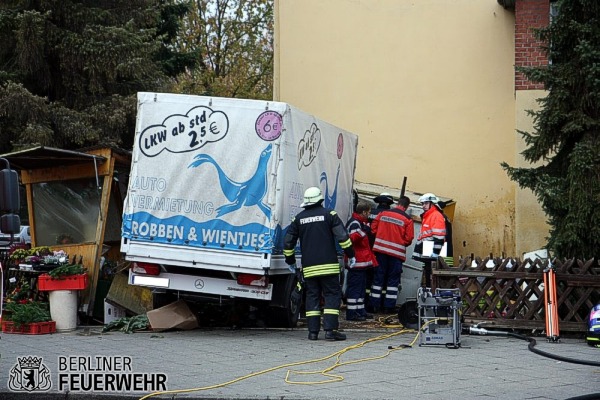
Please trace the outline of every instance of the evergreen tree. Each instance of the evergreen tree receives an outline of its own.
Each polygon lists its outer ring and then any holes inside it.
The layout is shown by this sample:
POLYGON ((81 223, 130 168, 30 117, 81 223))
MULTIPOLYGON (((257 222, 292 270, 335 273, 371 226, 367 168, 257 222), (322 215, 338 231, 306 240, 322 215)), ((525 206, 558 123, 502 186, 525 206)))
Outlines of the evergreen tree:
POLYGON ((181 23, 182 29, 175 46, 179 52, 198 54, 199 65, 197 69, 189 69, 179 77, 174 91, 203 95, 263 99, 272 99, 273 59, 273 0, 192 0, 190 12, 185 15, 181 23))
POLYGON ((555 4, 557 12, 548 27, 538 31, 539 38, 546 44, 546 50, 551 62, 547 67, 525 68, 521 69, 530 81, 543 83, 547 91, 547 96, 538 100, 541 106, 538 111, 528 111, 533 118, 535 132, 531 133, 519 131, 528 147, 521 153, 527 162, 541 164, 531 168, 515 168, 502 163, 510 178, 518 183, 520 187, 531 189, 539 200, 550 224, 548 247, 557 257, 587 259, 600 256, 600 0, 558 0, 555 4))
POLYGON ((166 74, 182 70, 160 39, 174 40, 173 29, 160 18, 182 10, 161 8, 159 2, 148 0, 36 0, 4 0, 0 5, 0 153, 11 151, 34 143, 69 149, 99 144, 131 147, 134 133, 136 104, 135 100, 136 92, 142 90, 159 90, 166 81, 166 74))
POLYGON ((192 50, 188 52, 184 51, 178 51, 176 47, 176 43, 180 33, 180 22, 190 10, 191 2, 181 2, 181 0, 160 0, 161 17, 157 33, 162 40, 163 44, 158 54, 158 60, 162 63, 164 72, 169 76, 174 77, 186 71, 194 68, 198 64, 199 52, 192 50))

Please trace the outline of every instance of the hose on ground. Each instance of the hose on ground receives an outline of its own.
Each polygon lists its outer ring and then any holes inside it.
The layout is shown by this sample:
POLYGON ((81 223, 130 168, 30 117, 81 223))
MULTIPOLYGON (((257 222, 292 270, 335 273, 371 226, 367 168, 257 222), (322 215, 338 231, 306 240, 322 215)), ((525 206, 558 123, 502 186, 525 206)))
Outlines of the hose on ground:
POLYGON ((535 348, 536 343, 535 339, 527 336, 511 332, 497 331, 489 330, 477 326, 473 327, 469 327, 469 334, 489 335, 496 336, 509 336, 524 340, 529 342, 528 349, 536 354, 556 360, 566 362, 592 366, 600 366, 600 362, 588 360, 584 360, 565 357, 546 352, 535 348))

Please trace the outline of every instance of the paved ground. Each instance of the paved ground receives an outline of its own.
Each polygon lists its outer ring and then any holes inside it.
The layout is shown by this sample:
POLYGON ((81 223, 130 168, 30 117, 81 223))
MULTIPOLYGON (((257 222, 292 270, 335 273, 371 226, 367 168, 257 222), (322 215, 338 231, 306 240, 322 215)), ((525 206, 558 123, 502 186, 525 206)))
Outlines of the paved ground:
MULTIPOLYGON (((148 398, 225 399, 451 399, 551 399, 562 400, 595 393, 600 397, 600 367, 559 360, 539 355, 529 350, 527 341, 508 336, 484 336, 462 335, 460 349, 448 349, 443 346, 401 347, 416 342, 416 332, 403 332, 398 329, 345 329, 349 340, 340 342, 308 341, 306 328, 289 330, 247 329, 240 330, 214 329, 156 333, 147 332, 128 334, 117 332, 101 333, 101 327, 80 328, 74 332, 35 336, 2 334, 0 342, 0 399, 44 398, 49 399, 81 398, 80 387, 92 377, 99 388, 108 386, 108 376, 146 374, 146 381, 157 383, 166 376, 166 387, 171 393, 158 396, 152 388, 140 391, 85 393, 86 398, 148 398), (36 387, 52 385, 48 392, 23 390, 28 366, 20 367, 17 361, 30 356, 41 357, 39 368, 33 370, 36 387), (114 364, 100 372, 89 370, 97 367, 97 359, 85 357, 98 357, 114 364), (42 371, 49 371, 49 379, 42 371)), ((567 359, 600 362, 600 349, 588 346, 583 339, 564 339, 559 343, 549 343, 541 336, 535 348, 567 359)))

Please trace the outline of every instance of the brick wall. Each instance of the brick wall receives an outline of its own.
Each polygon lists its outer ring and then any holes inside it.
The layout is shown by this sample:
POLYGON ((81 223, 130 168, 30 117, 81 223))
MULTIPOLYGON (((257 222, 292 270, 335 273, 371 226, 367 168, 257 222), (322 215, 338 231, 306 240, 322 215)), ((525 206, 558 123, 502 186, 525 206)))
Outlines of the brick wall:
MULTIPOLYGON (((541 47, 541 42, 535 38, 532 28, 538 28, 547 26, 549 24, 550 10, 549 0, 517 0, 515 6, 515 66, 540 66, 548 64, 548 59, 543 51, 541 47)), ((515 72, 515 90, 523 90, 544 89, 542 84, 530 82, 521 72, 515 72)))

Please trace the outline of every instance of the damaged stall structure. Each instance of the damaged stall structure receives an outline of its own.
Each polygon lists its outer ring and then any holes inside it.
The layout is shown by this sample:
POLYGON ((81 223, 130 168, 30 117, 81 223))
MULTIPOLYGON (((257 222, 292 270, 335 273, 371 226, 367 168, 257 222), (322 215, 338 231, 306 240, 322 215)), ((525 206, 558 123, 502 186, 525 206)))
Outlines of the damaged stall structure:
POLYGON ((126 193, 131 160, 130 152, 117 148, 101 147, 73 151, 41 146, 2 155, 10 162, 12 168, 19 172, 21 184, 25 186, 32 247, 48 246, 53 250, 63 250, 72 258, 77 258, 87 270, 89 285, 82 292, 79 307, 80 315, 102 319, 105 307, 104 298, 107 291, 105 274, 102 267, 108 262, 116 262, 121 259, 120 243, 123 201, 126 193))

